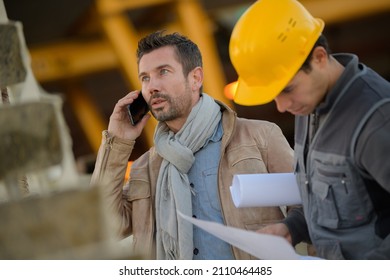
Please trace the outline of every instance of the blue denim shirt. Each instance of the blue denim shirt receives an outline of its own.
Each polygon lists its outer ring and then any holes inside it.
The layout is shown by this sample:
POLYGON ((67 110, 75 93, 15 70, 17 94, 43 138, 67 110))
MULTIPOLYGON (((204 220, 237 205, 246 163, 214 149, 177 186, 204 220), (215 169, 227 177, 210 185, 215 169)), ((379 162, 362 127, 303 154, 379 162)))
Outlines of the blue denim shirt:
MULTIPOLYGON (((224 224, 221 210, 217 178, 220 155, 220 149, 223 132, 222 123, 220 122, 215 132, 206 143, 205 146, 195 153, 195 161, 188 174, 189 180, 193 189, 192 201, 193 217, 200 219, 224 224)), ((194 241, 193 260, 208 259, 215 259, 219 260, 230 259, 235 259, 230 245, 216 237, 195 226, 194 225, 193 237, 194 241)))

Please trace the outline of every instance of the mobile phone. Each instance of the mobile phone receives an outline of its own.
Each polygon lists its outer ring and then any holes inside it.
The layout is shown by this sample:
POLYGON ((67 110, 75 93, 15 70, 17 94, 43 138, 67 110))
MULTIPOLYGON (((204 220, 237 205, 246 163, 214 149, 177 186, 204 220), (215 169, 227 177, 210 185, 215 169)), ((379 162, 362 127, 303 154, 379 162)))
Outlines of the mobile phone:
POLYGON ((130 121, 133 126, 137 124, 142 118, 145 115, 149 112, 149 107, 147 103, 143 97, 141 92, 140 92, 137 98, 132 103, 127 106, 128 110, 128 113, 130 121))

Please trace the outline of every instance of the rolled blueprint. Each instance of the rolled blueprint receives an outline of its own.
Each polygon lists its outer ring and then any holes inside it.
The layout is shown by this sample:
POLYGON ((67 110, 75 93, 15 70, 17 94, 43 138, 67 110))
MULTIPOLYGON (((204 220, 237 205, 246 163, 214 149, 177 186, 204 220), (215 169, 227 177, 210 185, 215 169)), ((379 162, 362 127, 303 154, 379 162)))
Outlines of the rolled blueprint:
POLYGON ((286 206, 290 205, 301 204, 301 199, 299 190, 294 173, 264 173, 260 174, 238 174, 234 175, 231 188, 230 189, 234 204, 237 208, 246 207, 256 207, 279 206, 286 206))

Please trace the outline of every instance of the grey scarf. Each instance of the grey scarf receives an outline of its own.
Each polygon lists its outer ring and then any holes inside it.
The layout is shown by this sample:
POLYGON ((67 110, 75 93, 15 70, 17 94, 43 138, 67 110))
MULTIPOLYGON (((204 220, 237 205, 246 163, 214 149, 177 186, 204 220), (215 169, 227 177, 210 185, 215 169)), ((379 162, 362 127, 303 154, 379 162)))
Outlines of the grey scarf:
POLYGON ((192 224, 177 217, 177 210, 186 215, 192 216, 191 188, 187 174, 195 160, 194 153, 204 146, 206 142, 213 134, 221 118, 220 106, 209 96, 203 93, 198 103, 194 106, 183 127, 175 134, 170 130, 164 122, 159 122, 156 128, 154 138, 156 149, 159 155, 163 158, 158 177, 156 191, 156 222, 157 232, 156 237, 157 259, 192 259, 193 251, 193 233, 192 224))

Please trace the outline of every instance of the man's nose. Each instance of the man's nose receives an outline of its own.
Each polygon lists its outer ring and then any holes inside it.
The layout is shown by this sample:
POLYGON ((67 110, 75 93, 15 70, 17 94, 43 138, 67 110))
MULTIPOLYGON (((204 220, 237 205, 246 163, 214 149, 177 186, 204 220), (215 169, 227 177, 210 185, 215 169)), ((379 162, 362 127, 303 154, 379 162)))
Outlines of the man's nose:
POLYGON ((156 80, 151 78, 147 84, 145 85, 143 85, 143 92, 144 90, 146 94, 147 93, 151 96, 156 93, 160 91, 159 84, 156 80))
POLYGON ((284 97, 279 95, 274 99, 277 107, 277 110, 282 113, 286 112, 290 103, 291 103, 288 99, 284 97))

